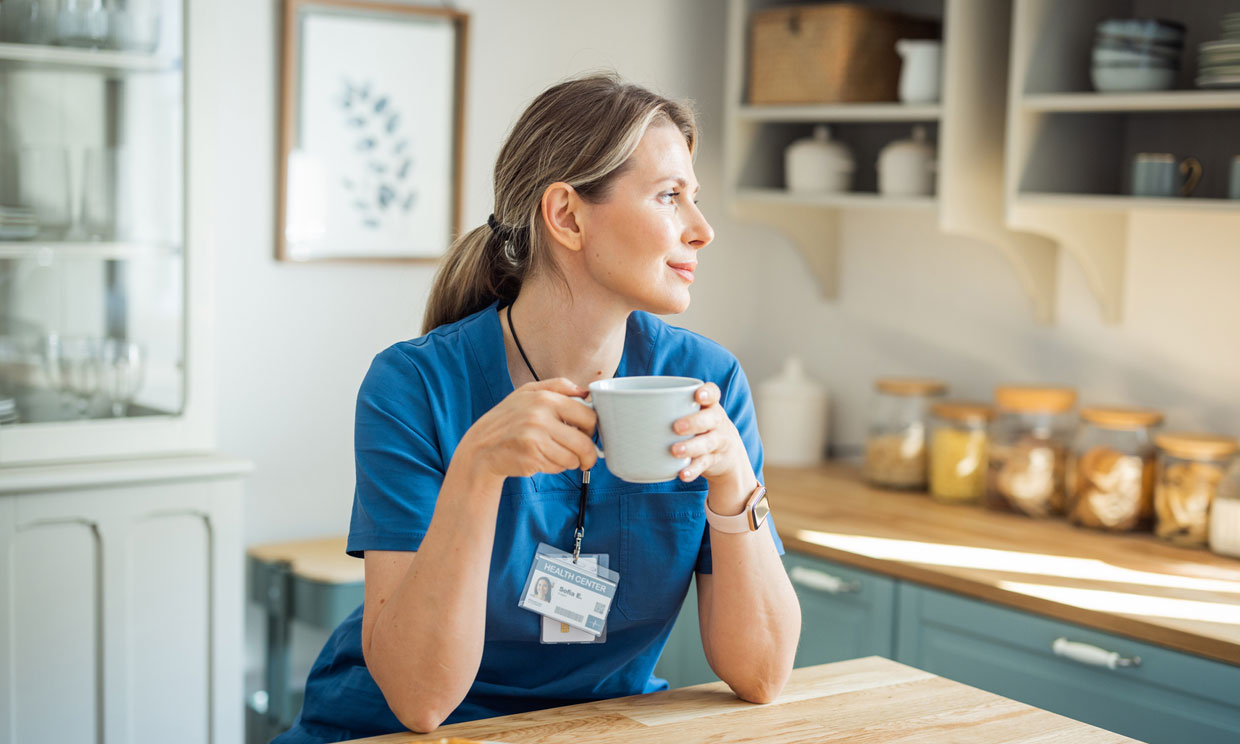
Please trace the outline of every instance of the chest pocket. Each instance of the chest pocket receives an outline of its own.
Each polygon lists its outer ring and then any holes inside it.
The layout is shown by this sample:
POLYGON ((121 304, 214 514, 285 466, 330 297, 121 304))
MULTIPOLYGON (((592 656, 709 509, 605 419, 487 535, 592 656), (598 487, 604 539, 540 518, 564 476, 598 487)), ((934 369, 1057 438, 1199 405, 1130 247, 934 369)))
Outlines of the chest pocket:
POLYGON ((702 544, 705 527, 705 491, 670 490, 626 494, 621 500, 620 579, 614 608, 631 621, 674 620, 684 599, 702 544))

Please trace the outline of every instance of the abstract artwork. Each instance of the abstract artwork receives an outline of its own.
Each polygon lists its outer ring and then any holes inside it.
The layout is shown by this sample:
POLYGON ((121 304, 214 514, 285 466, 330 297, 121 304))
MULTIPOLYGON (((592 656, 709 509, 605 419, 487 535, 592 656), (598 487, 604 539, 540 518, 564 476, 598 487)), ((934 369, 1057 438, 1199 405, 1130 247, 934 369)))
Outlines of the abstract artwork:
POLYGON ((443 254, 458 230, 464 68, 467 15, 453 10, 387 3, 334 0, 285 0, 281 173, 277 257, 283 260, 350 259, 435 259, 443 254))

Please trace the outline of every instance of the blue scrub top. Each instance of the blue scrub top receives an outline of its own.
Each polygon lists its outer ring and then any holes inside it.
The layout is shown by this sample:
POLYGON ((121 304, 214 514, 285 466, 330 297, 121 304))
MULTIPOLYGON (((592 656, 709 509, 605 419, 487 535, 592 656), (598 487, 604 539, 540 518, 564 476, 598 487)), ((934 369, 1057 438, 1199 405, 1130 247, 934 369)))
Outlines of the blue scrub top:
MULTIPOLYGON (((467 696, 445 724, 666 689, 668 683, 652 674, 684 599, 693 572, 711 573, 710 541, 704 511, 707 481, 632 484, 609 474, 602 459, 591 472, 583 553, 607 553, 620 579, 603 644, 540 644, 541 617, 516 606, 539 542, 571 550, 582 476, 580 471, 506 479, 501 492, 488 586, 484 650, 477 676, 467 696)), ((358 394, 355 429, 356 489, 347 550, 360 558, 366 550, 417 551, 426 534, 449 461, 469 426, 513 391, 496 303, 486 309, 413 340, 393 345, 375 357, 358 394)), ((361 648, 361 606, 330 637, 310 672, 302 710, 292 729, 277 739, 280 744, 342 740, 405 731, 366 668, 361 648)), ((722 404, 741 434, 756 474, 762 479, 762 451, 747 378, 736 358, 719 344, 643 312, 633 312, 628 320, 624 348, 617 376, 658 375, 688 376, 715 382, 722 391, 722 404)), ((781 554, 783 546, 771 525, 771 533, 781 554)))

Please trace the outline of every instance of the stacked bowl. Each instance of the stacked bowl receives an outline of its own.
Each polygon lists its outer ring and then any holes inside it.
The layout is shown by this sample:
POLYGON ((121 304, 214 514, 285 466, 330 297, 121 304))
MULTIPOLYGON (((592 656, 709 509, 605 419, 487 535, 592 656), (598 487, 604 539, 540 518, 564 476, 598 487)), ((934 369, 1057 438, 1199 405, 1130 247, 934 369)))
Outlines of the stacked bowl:
POLYGON ((1199 45, 1198 74, 1196 81, 1197 86, 1203 88, 1240 88, 1240 12, 1225 15, 1222 22, 1222 39, 1205 42, 1199 45))
POLYGON ((1098 24, 1092 51, 1091 80, 1096 90, 1103 92, 1123 92, 1167 90, 1173 86, 1179 72, 1184 43, 1185 27, 1173 21, 1154 19, 1132 18, 1128 19, 1107 19, 1098 24))

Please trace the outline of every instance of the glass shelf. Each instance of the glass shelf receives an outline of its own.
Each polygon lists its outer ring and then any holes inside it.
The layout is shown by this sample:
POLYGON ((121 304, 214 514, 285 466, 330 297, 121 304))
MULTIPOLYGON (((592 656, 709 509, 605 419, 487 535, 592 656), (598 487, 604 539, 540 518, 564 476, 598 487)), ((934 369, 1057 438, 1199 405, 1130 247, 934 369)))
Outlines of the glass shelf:
POLYGON ((1022 108, 1029 112, 1140 112, 1215 111, 1240 110, 1240 90, 1232 91, 1173 91, 1134 93, 1073 93, 1025 95, 1021 101, 1022 108))
POLYGON ((0 258, 34 259, 45 265, 60 259, 107 260, 133 260, 180 255, 180 245, 170 243, 85 241, 79 242, 0 241, 0 258))
POLYGON ((889 196, 876 193, 856 192, 815 194, 811 193, 797 193, 779 189, 765 189, 750 188, 737 190, 735 198, 738 203, 762 204, 779 204, 791 206, 800 206, 875 209, 911 209, 934 210, 939 205, 935 196, 889 196))
POLYGON ((72 71, 94 71, 115 74, 176 72, 182 67, 179 59, 148 53, 108 50, 85 49, 59 46, 16 43, 0 43, 0 65, 10 68, 27 68, 72 71))
POLYGON ((739 108, 738 118, 743 121, 769 122, 927 122, 940 120, 942 108, 939 104, 907 104, 893 103, 873 103, 814 105, 744 105, 739 108))

